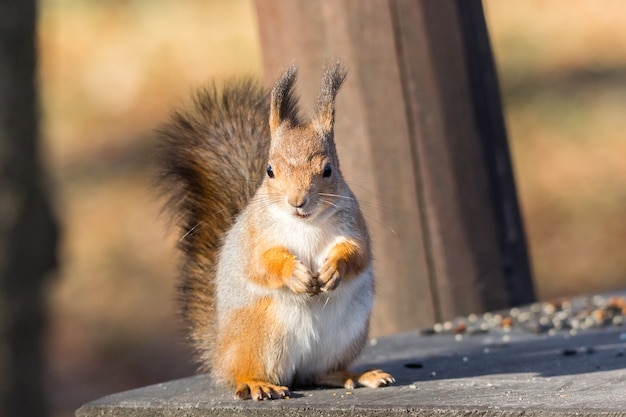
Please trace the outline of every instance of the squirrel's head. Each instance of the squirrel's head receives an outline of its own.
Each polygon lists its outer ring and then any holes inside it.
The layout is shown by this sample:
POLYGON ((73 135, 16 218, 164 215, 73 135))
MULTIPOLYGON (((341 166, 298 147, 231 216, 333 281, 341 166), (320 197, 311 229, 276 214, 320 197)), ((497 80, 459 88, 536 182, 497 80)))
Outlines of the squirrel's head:
POLYGON ((268 195, 287 212, 301 219, 312 218, 325 211, 334 209, 341 205, 340 201, 347 187, 341 175, 334 139, 334 115, 335 97, 345 78, 346 72, 339 62, 332 67, 325 69, 317 105, 313 117, 306 123, 301 122, 298 115, 297 99, 293 91, 297 70, 293 65, 278 79, 271 94, 269 125, 271 134, 271 143, 266 177, 264 183, 268 195))

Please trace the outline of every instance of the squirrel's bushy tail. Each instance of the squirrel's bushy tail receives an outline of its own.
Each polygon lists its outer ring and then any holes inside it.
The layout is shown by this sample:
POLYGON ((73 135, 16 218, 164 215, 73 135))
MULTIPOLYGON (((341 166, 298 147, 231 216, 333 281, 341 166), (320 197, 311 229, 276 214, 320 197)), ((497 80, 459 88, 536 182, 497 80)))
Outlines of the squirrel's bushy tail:
POLYGON ((184 257, 180 285, 184 315, 191 327, 191 336, 197 350, 199 362, 205 365, 210 364, 215 319, 214 314, 214 276, 218 252, 225 233, 232 225, 237 214, 243 209, 254 194, 262 181, 267 162, 270 142, 270 135, 268 122, 269 100, 267 92, 253 79, 227 82, 220 90, 214 84, 197 92, 189 109, 175 111, 169 124, 162 128, 163 144, 160 155, 161 177, 159 182, 168 196, 168 206, 180 231, 179 245, 184 257))

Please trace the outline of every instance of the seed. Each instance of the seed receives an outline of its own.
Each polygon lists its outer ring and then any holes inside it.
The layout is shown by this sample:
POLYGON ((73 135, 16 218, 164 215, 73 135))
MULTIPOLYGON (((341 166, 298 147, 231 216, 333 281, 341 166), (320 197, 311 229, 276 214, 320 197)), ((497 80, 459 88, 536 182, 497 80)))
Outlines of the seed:
POLYGON ((453 329, 453 333, 458 334, 466 332, 467 328, 465 322, 459 322, 455 328, 453 329))
POLYGON ((513 324, 513 319, 510 317, 506 317, 500 322, 500 326, 504 328, 510 328, 513 324))

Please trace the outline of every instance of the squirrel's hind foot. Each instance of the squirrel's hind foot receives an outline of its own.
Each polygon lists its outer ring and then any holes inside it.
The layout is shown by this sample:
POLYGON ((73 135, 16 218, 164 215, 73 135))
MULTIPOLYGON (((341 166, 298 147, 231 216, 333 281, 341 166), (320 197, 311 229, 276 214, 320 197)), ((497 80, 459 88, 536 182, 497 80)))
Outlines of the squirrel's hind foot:
POLYGON ((370 370, 362 373, 353 373, 345 371, 340 371, 332 372, 321 377, 316 382, 317 385, 333 387, 341 387, 347 389, 353 389, 358 386, 363 386, 373 388, 375 388, 389 385, 395 382, 395 378, 391 375, 381 370, 370 370))
POLYGON ((264 381, 251 380, 242 382, 236 387, 235 398, 240 400, 251 399, 258 401, 259 400, 269 400, 286 398, 290 398, 290 392, 288 387, 275 385, 264 381))
POLYGON ((358 376, 358 382, 360 385, 372 388, 375 388, 389 385, 395 382, 395 378, 391 375, 379 369, 375 370, 370 370, 363 373, 358 376))

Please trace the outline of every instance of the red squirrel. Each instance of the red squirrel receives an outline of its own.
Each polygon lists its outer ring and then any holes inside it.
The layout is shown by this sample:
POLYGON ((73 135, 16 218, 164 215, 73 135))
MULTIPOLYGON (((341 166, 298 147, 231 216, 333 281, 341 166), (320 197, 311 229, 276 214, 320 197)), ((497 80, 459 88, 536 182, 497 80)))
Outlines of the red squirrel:
POLYGON ((300 118, 294 87, 297 71, 293 64, 280 76, 269 95, 252 79, 231 81, 218 90, 215 86, 199 91, 190 110, 174 112, 172 120, 164 129, 163 183, 170 195, 169 205, 181 230, 180 247, 183 257, 181 286, 183 310, 190 325, 190 334, 201 365, 217 382, 234 387, 236 398, 260 400, 289 397, 291 385, 315 385, 351 388, 358 386, 377 387, 393 383, 395 378, 379 369, 355 374, 347 370, 366 344, 374 292, 370 236, 358 203, 342 176, 334 139, 335 97, 346 76, 344 67, 339 63, 325 68, 316 109, 309 121, 300 118))

